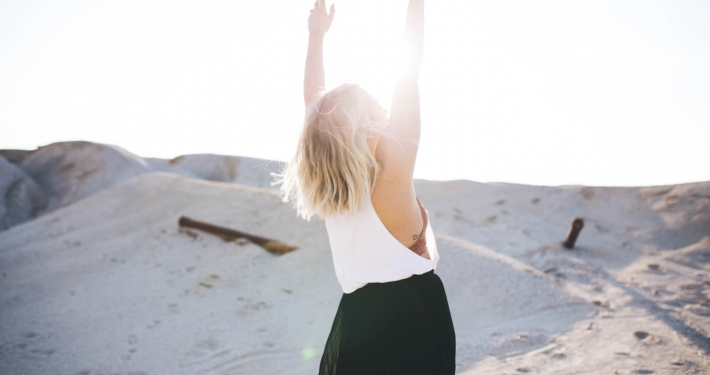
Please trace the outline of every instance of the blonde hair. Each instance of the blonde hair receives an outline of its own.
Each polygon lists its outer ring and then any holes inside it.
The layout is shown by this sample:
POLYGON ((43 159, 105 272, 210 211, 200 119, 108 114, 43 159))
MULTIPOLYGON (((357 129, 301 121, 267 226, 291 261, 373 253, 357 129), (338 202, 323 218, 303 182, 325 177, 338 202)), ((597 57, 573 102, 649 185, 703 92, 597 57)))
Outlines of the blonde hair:
POLYGON ((380 109, 376 99, 355 83, 345 83, 323 94, 307 107, 303 128, 300 134, 295 155, 289 164, 285 166, 280 174, 271 173, 278 178, 272 185, 281 184, 280 191, 283 202, 291 202, 300 217, 309 221, 313 215, 318 214, 322 219, 327 216, 351 211, 355 212, 359 211, 366 196, 371 193, 381 167, 377 162, 368 145, 368 131, 381 136, 387 136, 376 124, 371 115, 374 109, 380 109))

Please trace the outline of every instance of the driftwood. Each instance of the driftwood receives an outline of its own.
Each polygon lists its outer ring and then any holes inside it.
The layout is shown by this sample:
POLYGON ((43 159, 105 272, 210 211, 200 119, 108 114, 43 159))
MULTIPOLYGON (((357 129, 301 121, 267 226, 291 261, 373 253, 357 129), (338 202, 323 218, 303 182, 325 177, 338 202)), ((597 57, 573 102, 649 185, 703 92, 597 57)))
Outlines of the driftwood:
POLYGON ((273 253, 281 255, 298 249, 298 247, 287 245, 278 241, 242 232, 232 229, 211 224, 191 219, 183 216, 179 220, 178 224, 182 227, 187 227, 197 229, 212 234, 216 235, 227 241, 230 241, 243 238, 273 253))

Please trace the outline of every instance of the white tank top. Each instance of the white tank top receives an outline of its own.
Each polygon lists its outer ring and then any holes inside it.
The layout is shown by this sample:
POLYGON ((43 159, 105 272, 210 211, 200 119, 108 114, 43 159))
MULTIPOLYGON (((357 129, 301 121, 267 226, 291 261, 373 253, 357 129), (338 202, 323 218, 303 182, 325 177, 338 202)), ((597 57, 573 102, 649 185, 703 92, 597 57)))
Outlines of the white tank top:
POLYGON ((426 246, 431 260, 420 256, 397 240, 387 229, 379 218, 368 195, 363 201, 363 208, 360 212, 354 213, 350 212, 324 218, 331 248, 336 275, 344 293, 349 294, 369 283, 381 283, 399 280, 424 273, 436 268, 439 258, 430 219, 425 230, 426 246))

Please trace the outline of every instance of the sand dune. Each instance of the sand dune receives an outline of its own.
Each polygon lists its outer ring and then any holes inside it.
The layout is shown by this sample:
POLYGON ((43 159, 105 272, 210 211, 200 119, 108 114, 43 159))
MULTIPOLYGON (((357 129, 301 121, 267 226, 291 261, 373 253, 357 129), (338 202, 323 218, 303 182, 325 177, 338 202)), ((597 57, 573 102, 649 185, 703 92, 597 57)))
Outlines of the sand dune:
MULTIPOLYGON (((1 310, 0 374, 315 374, 341 293, 334 271, 325 228, 319 220, 301 221, 268 187, 268 171, 246 165, 243 158, 192 155, 176 161, 142 159, 118 148, 83 143, 75 155, 75 143, 62 158, 61 147, 26 156, 19 166, 37 180, 54 208, 0 233, 1 310), (280 257, 245 241, 228 242, 203 232, 178 228, 180 215, 279 240, 300 248, 280 257), (80 171, 96 170, 82 178, 80 171)), ((457 336, 457 373, 617 374, 707 374, 710 340, 710 182, 660 187, 618 188, 571 186, 547 187, 464 181, 416 181, 416 191, 430 214, 442 258, 436 271, 446 286, 457 336), (560 245, 574 216, 583 218, 586 224, 573 251, 560 245)))
POLYGON ((270 184, 271 180, 270 173, 280 171, 280 163, 266 160, 244 157, 203 154, 180 156, 169 160, 157 158, 142 158, 118 146, 81 141, 55 143, 32 150, 0 150, 0 171, 3 177, 0 181, 0 193, 5 193, 11 186, 22 194, 13 191, 12 199, 5 194, 5 201, 0 202, 0 214, 4 209, 7 213, 4 227, 0 226, 0 230, 66 206, 101 190, 121 183, 140 174, 161 171, 176 173, 184 176, 212 181, 229 182, 274 189, 270 184))
POLYGON ((21 168, 10 162, 2 156, 0 156, 0 195, 4 198, 0 204, 0 231, 29 220, 35 217, 46 208, 48 203, 46 195, 33 179, 26 174, 21 168))

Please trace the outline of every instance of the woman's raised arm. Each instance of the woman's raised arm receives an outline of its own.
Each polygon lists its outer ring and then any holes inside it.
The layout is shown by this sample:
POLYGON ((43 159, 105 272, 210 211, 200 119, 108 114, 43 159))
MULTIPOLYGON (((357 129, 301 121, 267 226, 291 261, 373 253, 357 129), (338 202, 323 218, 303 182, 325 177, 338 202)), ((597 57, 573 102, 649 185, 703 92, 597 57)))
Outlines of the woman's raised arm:
POLYGON ((331 26, 335 12, 334 3, 330 8, 330 14, 327 14, 325 0, 316 0, 314 7, 311 11, 308 21, 309 33, 309 42, 305 68, 304 83, 304 97, 305 105, 308 106, 325 88, 325 82, 323 58, 323 46, 324 36, 331 26))
POLYGON ((411 81, 417 83, 422 59, 424 35, 424 0, 410 0, 408 7, 404 35, 404 41, 403 56, 404 60, 399 81, 411 81))
POLYGON ((387 132, 404 141, 398 142, 384 137, 380 140, 377 151, 377 159, 383 162, 383 172, 391 179, 406 185, 411 184, 417 154, 421 128, 419 91, 418 84, 419 73, 422 59, 424 32, 424 0, 409 0, 405 27, 401 60, 402 66, 397 69, 400 73, 394 89, 390 111, 389 123, 387 127, 387 132))

